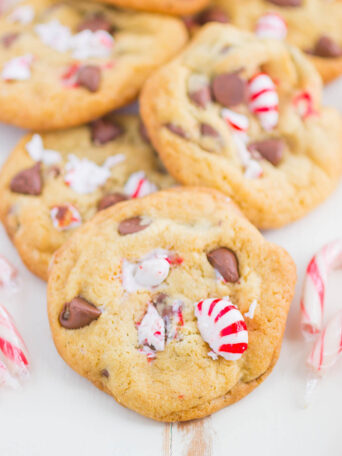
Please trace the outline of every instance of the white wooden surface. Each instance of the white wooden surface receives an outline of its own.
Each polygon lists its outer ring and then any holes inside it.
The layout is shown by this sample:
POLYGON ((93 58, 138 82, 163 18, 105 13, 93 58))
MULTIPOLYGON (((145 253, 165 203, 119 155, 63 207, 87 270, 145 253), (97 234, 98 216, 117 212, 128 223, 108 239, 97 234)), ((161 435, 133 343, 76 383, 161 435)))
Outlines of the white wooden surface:
MULTIPOLYGON (((19 293, 11 297, 1 295, 0 299, 14 316, 32 354, 32 375, 29 383, 19 393, 0 389, 0 456, 93 456, 226 456, 233 454, 278 455, 342 456, 342 360, 322 382, 312 405, 304 410, 300 405, 304 387, 304 360, 309 347, 304 344, 299 329, 299 294, 306 265, 313 253, 324 243, 342 235, 342 183, 333 196, 304 219, 280 230, 265 233, 267 238, 287 248, 297 263, 299 277, 296 296, 292 305, 280 359, 271 376, 247 398, 201 422, 171 426, 153 422, 123 408, 67 367, 57 354, 50 337, 46 311, 45 284, 27 271, 1 228, 0 233, 0 251, 19 267, 22 283, 19 293)), ((23 132, 0 124, 0 159, 2 162, 23 132)), ((328 293, 329 313, 342 305, 342 273, 335 273, 331 277, 328 293)), ((325 102, 342 109, 342 80, 325 89, 325 102)))

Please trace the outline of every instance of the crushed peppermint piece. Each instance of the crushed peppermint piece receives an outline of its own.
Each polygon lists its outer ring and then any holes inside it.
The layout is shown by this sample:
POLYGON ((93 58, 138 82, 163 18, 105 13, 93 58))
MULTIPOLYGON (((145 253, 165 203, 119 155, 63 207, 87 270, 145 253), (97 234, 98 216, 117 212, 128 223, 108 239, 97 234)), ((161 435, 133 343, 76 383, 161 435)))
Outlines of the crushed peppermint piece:
POLYGON ((24 6, 20 6, 13 11, 8 17, 8 21, 15 23, 20 23, 24 25, 26 25, 32 22, 34 18, 35 14, 35 12, 33 8, 29 5, 22 5, 24 6))
POLYGON ((50 214, 53 225, 58 231, 63 231, 78 227, 82 224, 82 219, 80 214, 74 206, 70 204, 61 205, 55 206, 50 210, 50 214))
POLYGON ((149 181, 146 177, 145 173, 141 170, 130 175, 124 187, 124 193, 128 196, 132 198, 136 198, 145 196, 158 190, 157 189, 156 185, 149 181))
POLYGON ((61 156, 59 152, 52 150, 44 148, 42 137, 38 134, 34 134, 31 139, 26 145, 26 149, 33 160, 37 162, 43 162, 45 165, 50 166, 55 164, 61 161, 61 156))
POLYGON ((251 154, 247 147, 248 139, 247 135, 242 134, 238 133, 234 133, 232 136, 238 152, 238 154, 245 171, 244 176, 248 179, 253 179, 261 177, 263 173, 263 169, 257 161, 253 159, 251 154))
POLYGON ((62 52, 67 52, 70 47, 71 32, 69 28, 61 24, 58 20, 54 19, 47 23, 35 25, 35 31, 43 43, 48 46, 57 51, 62 52))
POLYGON ((34 58, 32 54, 25 54, 27 55, 20 56, 12 59, 5 63, 1 75, 4 80, 9 81, 22 81, 30 79, 31 75, 31 66, 34 58))
POLYGON ((163 351, 165 347, 165 326, 164 321, 156 309, 152 304, 149 303, 147 311, 143 318, 138 327, 138 339, 139 345, 143 347, 146 346, 154 351, 163 351))
POLYGON ((253 300, 251 304, 250 305, 248 312, 247 312, 243 315, 248 318, 253 319, 254 317, 255 311, 258 304, 257 300, 253 300))

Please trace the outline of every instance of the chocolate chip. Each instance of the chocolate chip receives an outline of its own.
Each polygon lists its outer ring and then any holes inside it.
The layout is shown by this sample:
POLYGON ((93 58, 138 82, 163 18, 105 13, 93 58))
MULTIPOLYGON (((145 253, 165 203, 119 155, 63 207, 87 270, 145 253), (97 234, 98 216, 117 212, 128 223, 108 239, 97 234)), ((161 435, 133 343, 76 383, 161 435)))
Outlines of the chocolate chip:
POLYGON ((12 192, 36 196, 41 194, 43 184, 41 176, 41 166, 40 161, 32 167, 22 171, 12 178, 10 185, 10 188, 12 192))
POLYGON ((101 78, 101 70, 98 66, 92 65, 83 66, 78 70, 77 75, 76 83, 92 92, 96 92, 100 86, 101 78))
POLYGON ((129 199, 126 195, 119 193, 113 193, 111 194, 106 195, 99 201, 98 206, 98 211, 103 210, 118 203, 129 199))
POLYGON ((216 129, 214 129, 211 125, 204 123, 202 123, 200 127, 201 134, 205 136, 218 137, 220 136, 216 129))
POLYGON ((63 221, 65 217, 69 210, 68 206, 58 206, 57 208, 57 212, 55 216, 56 220, 59 221, 63 221))
POLYGON ((167 123, 166 125, 165 123, 165 127, 170 131, 176 135, 181 137, 183 138, 187 138, 187 134, 181 127, 171 123, 167 123))
POLYGON ((218 75, 213 79, 212 84, 212 90, 215 100, 222 105, 229 108, 238 105, 242 103, 246 100, 247 86, 246 82, 236 73, 225 73, 218 75))
POLYGON ((200 25, 203 25, 209 22, 215 22, 226 23, 230 22, 228 16, 224 10, 219 7, 215 6, 210 8, 209 8, 198 14, 196 18, 196 22, 200 25))
POLYGON ((142 121, 140 119, 139 126, 139 131, 142 138, 146 143, 150 144, 150 139, 146 128, 142 121))
POLYGON ((165 302, 167 300, 168 296, 166 293, 158 293, 152 297, 152 301, 154 305, 160 304, 165 302))
POLYGON ((267 160, 275 166, 276 166, 282 161, 285 146, 285 142, 283 140, 274 138, 269 138, 271 139, 267 139, 252 143, 248 145, 248 149, 252 152, 257 151, 261 156, 263 158, 267 160))
POLYGON ((327 36, 321 36, 317 41, 313 51, 313 54, 320 57, 327 58, 332 58, 341 57, 342 55, 342 49, 339 44, 327 36))
POLYGON ((225 281, 232 283, 238 282, 240 276, 239 275, 238 261, 236 256, 234 252, 229 249, 224 247, 220 247, 211 251, 207 254, 207 258, 210 264, 221 274, 225 281))
POLYGON ((9 48, 13 43, 19 36, 19 33, 9 33, 3 36, 2 35, 1 41, 3 45, 5 48, 9 48))
POLYGON ((120 222, 118 227, 118 231, 120 235, 127 235, 136 233, 141 231, 147 228, 150 224, 151 223, 144 223, 144 221, 142 217, 138 216, 130 218, 124 220, 120 222))
POLYGON ((95 121, 90 124, 92 141, 96 144, 100 145, 101 144, 105 144, 110 141, 114 140, 123 134, 123 129, 112 121, 107 119, 103 118, 95 121))
POLYGON ((79 25, 77 30, 80 32, 81 31, 86 30, 90 30, 93 32, 95 32, 99 30, 103 30, 109 32, 109 33, 113 32, 113 27, 111 23, 101 14, 98 14, 87 18, 79 25))
POLYGON ((110 375, 107 369, 102 369, 100 372, 100 374, 102 377, 109 378, 110 375))
POLYGON ((84 327, 88 325, 93 321, 98 319, 102 312, 96 306, 84 299, 78 296, 73 299, 69 302, 65 304, 59 316, 59 321, 62 326, 67 329, 78 329, 84 327))
POLYGON ((211 93, 210 88, 209 86, 205 86, 195 91, 189 93, 189 98, 197 105, 203 108, 204 108, 210 103, 211 99, 211 93))
POLYGON ((270 3, 274 4, 278 6, 285 7, 297 7, 302 5, 302 0, 266 0, 270 3))

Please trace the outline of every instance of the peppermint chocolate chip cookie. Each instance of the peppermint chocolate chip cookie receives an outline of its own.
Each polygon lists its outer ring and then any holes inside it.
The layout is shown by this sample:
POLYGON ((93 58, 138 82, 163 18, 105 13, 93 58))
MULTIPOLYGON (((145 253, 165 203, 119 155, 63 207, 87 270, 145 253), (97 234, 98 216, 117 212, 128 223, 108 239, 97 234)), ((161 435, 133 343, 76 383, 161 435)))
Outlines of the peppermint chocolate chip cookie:
POLYGON ((73 232, 77 228, 99 211, 131 198, 139 198, 157 190, 175 184, 172 178, 168 176, 149 143, 138 116, 109 115, 95 121, 89 125, 52 133, 27 135, 20 142, 9 157, 0 174, 0 217, 8 233, 28 268, 43 279, 47 279, 48 267, 53 254, 73 232))
POLYGON ((260 384, 272 369, 278 357, 288 310, 294 291, 295 269, 293 261, 283 249, 266 241, 228 198, 215 190, 200 188, 179 188, 155 193, 139 200, 131 200, 99 213, 72 236, 55 255, 48 283, 48 314, 54 341, 60 354, 71 367, 113 397, 121 404, 151 418, 162 421, 181 421, 204 417, 242 398, 260 384))
POLYGON ((326 83, 342 74, 342 2, 338 0, 214 0, 214 4, 203 13, 193 18, 192 23, 193 27, 212 21, 222 22, 223 17, 232 24, 240 28, 254 32, 258 37, 280 40, 285 40, 301 49, 308 54, 326 83))
POLYGON ((177 19, 159 15, 120 10, 94 3, 80 1, 60 2, 52 0, 30 0, 14 7, 0 19, 0 121, 35 130, 44 130, 70 127, 90 121, 134 99, 148 75, 157 67, 172 57, 186 43, 187 35, 184 25, 177 19))
POLYGON ((160 13, 166 14, 179 15, 189 15, 194 13, 198 11, 204 7, 208 4, 208 0, 100 0, 106 3, 122 7, 123 8, 131 8, 137 10, 160 13))
POLYGON ((173 61, 156 72, 146 83, 141 98, 141 111, 152 141, 171 174, 186 185, 204 185, 216 188, 233 198, 252 222, 262 229, 279 227, 304 215, 325 199, 334 189, 340 177, 342 162, 341 118, 336 110, 321 107, 321 80, 311 63, 300 51, 278 40, 262 39, 228 25, 207 24, 185 51, 173 61))

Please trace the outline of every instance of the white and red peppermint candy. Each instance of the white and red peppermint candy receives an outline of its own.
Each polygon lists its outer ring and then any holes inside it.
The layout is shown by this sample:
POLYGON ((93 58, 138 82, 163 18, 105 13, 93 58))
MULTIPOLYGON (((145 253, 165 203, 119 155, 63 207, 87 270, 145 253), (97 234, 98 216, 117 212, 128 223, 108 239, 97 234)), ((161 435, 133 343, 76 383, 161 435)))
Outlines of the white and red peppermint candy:
POLYGON ((65 170, 66 170, 64 178, 65 183, 76 192, 82 194, 88 194, 97 190, 100 186, 104 185, 108 178, 110 177, 111 173, 110 168, 122 162, 126 157, 122 154, 118 154, 107 159, 103 165, 98 165, 94 162, 85 158, 79 158, 73 154, 68 155, 69 160, 65 166, 65 170))
POLYGON ((86 29, 72 36, 70 42, 70 48, 72 52, 73 57, 77 59, 85 59, 93 57, 100 58, 105 58, 110 56, 114 45, 114 40, 112 36, 107 32, 103 30, 99 30, 94 32, 88 29, 86 29))
POLYGON ((256 309, 258 304, 257 300, 253 300, 251 304, 250 305, 248 312, 247 312, 243 315, 248 318, 253 319, 255 314, 256 309))
POLYGON ((74 63, 68 67, 65 72, 61 75, 61 79, 62 83, 65 87, 72 88, 78 87, 79 86, 78 79, 78 72, 82 65, 78 63, 74 63))
POLYGON ((270 13, 265 14, 258 20, 255 31, 256 35, 261 38, 266 38, 277 39, 282 40, 286 38, 287 34, 287 25, 283 17, 276 13, 270 13))
POLYGON ((247 327, 242 315, 235 305, 232 304, 228 297, 215 299, 211 298, 200 301, 195 304, 195 314, 197 318, 197 322, 198 328, 203 339, 208 343, 214 354, 209 356, 221 355, 226 360, 234 361, 239 359, 248 347, 248 332, 247 327))
POLYGON ((137 263, 133 263, 123 260, 122 269, 122 283, 125 290, 129 292, 134 292, 140 289, 152 289, 162 283, 168 276, 170 269, 169 252, 162 249, 156 249, 148 254, 141 260, 137 263))
POLYGON ((237 148, 238 154, 245 171, 244 176, 248 179, 254 179, 259 178, 263 174, 263 170, 260 164, 257 160, 253 159, 252 155, 248 149, 247 144, 249 140, 247 135, 239 133, 234 133, 232 136, 235 144, 237 148))
POLYGON ((163 318, 159 314, 155 307, 151 304, 149 304, 147 311, 143 318, 138 327, 138 341, 140 346, 147 347, 154 351, 163 351, 165 347, 165 326, 163 318))
POLYGON ((300 116, 304 120, 309 117, 314 115, 318 115, 318 113, 315 108, 313 99, 311 95, 308 91, 302 91, 295 96, 293 100, 293 104, 294 104, 296 110, 300 116))
POLYGON ((16 268, 2 255, 0 255, 0 286, 6 289, 8 289, 14 291, 17 289, 17 282, 18 272, 16 268))
POLYGON ((73 205, 67 203, 63 205, 56 205, 50 210, 50 214, 53 225, 58 231, 63 231, 78 227, 82 224, 82 220, 81 216, 79 212, 73 205))
POLYGON ((70 41, 72 35, 70 29, 66 26, 62 25, 58 20, 54 19, 47 23, 35 25, 35 31, 39 37, 42 42, 46 45, 59 52, 67 52, 70 48, 70 41))
POLYGON ((27 378, 29 374, 29 367, 28 352, 25 344, 15 325, 13 320, 5 308, 0 304, 0 383, 11 387, 16 386, 23 380, 27 378))
POLYGON ((276 86, 270 76, 265 73, 256 73, 248 82, 248 104, 250 111, 257 116, 264 130, 269 131, 273 130, 278 123, 279 115, 279 98, 276 90, 276 86))
POLYGON ((44 148, 42 137, 38 134, 34 134, 30 140, 30 141, 26 143, 25 147, 30 156, 33 160, 37 162, 41 161, 48 166, 53 165, 61 161, 62 158, 60 153, 56 151, 44 148))
POLYGON ((8 20, 11 22, 20 23, 24 25, 26 25, 32 22, 34 18, 35 14, 35 12, 33 8, 29 5, 24 5, 17 8, 8 16, 8 20))
POLYGON ((301 302, 301 327, 305 336, 309 336, 313 334, 318 334, 322 329, 326 295, 326 291, 329 273, 334 270, 342 268, 342 238, 327 244, 314 255, 307 268, 305 277, 302 297, 301 302))
POLYGON ((244 115, 231 110, 227 108, 223 108, 221 111, 221 114, 223 118, 226 122, 233 130, 233 131, 245 133, 248 130, 249 126, 249 121, 248 117, 244 116, 244 115))
POLYGON ((146 177, 145 173, 141 170, 130 175, 124 187, 124 193, 128 196, 132 198, 137 198, 145 196, 158 190, 157 189, 156 185, 149 181, 146 177))
POLYGON ((31 75, 31 66, 34 58, 32 54, 27 54, 25 55, 19 56, 10 60, 4 64, 1 75, 2 79, 6 81, 22 81, 30 79, 31 75))

